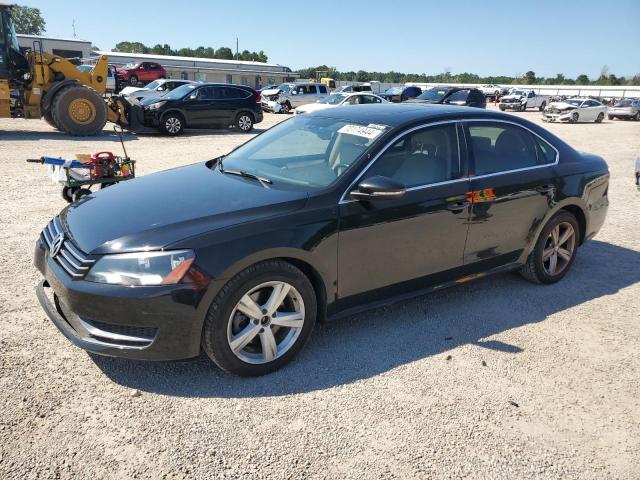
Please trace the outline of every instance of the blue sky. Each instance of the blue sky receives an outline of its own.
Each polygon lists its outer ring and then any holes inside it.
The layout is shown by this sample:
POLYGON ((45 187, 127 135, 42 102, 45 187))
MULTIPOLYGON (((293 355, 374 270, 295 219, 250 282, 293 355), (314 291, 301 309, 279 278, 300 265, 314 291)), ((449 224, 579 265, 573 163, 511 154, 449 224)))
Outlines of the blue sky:
POLYGON ((90 40, 102 49, 109 50, 120 40, 140 41, 148 45, 167 43, 173 47, 224 46, 235 48, 235 38, 239 37, 240 49, 264 50, 272 62, 289 66, 293 69, 324 64, 343 70, 362 70, 436 74, 448 69, 454 73, 466 71, 483 75, 516 75, 533 69, 537 75, 552 76, 560 72, 572 77, 583 73, 597 78, 603 65, 608 65, 610 73, 627 76, 640 73, 640 0, 553 0, 519 2, 498 0, 408 1, 390 1, 361 0, 357 2, 325 0, 311 2, 277 0, 267 7, 265 1, 194 0, 181 2, 173 0, 114 2, 87 0, 15 0, 20 4, 40 8, 47 23, 47 35, 71 37, 74 18, 78 37, 90 40))

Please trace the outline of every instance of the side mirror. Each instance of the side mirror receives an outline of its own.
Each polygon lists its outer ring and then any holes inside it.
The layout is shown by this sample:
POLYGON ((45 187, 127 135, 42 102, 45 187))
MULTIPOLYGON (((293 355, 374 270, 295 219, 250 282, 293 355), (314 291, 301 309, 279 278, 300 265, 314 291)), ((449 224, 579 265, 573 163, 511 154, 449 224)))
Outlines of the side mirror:
POLYGON ((197 95, 195 94, 193 94, 189 96, 189 100, 197 100, 197 95))
POLYGON ((161 86, 156 89, 158 91, 164 91, 164 88, 161 86))
POLYGON ((381 199, 394 199, 401 198, 406 192, 406 188, 402 183, 387 177, 377 175, 379 176, 374 176, 360 182, 355 190, 351 191, 349 195, 350 198, 356 200, 381 199))
POLYGON ((291 91, 291 95, 297 95, 297 91, 293 90, 291 91))

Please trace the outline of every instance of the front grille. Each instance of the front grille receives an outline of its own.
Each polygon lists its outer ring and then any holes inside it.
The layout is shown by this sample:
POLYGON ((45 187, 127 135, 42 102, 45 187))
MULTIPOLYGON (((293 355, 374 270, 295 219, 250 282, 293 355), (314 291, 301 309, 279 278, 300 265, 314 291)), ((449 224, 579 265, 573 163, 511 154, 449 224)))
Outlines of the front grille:
POLYGON ((520 101, 516 99, 510 99, 506 98, 508 99, 503 99, 503 103, 515 103, 520 101))
POLYGON ((56 215, 43 230, 41 234, 41 238, 46 246, 50 256, 60 266, 75 280, 82 279, 96 260, 90 258, 70 241, 65 235, 60 219, 56 215))

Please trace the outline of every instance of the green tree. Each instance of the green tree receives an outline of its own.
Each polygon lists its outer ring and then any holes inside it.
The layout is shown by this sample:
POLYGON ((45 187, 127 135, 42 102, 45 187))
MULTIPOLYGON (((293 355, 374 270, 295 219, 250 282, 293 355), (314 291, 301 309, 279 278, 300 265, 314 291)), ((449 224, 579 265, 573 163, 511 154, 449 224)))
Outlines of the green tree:
POLYGON ((44 34, 46 23, 39 9, 25 6, 15 6, 12 10, 12 16, 15 26, 16 32, 21 34, 40 35, 44 34))
POLYGON ((535 72, 533 71, 527 71, 524 76, 522 81, 526 84, 534 84, 536 83, 536 79, 535 72))
POLYGON ((587 85, 591 82, 586 74, 580 74, 576 79, 575 83, 579 85, 587 85))
POLYGON ((233 53, 231 49, 227 47, 221 47, 215 51, 215 58, 220 59, 232 60, 234 57, 233 53))

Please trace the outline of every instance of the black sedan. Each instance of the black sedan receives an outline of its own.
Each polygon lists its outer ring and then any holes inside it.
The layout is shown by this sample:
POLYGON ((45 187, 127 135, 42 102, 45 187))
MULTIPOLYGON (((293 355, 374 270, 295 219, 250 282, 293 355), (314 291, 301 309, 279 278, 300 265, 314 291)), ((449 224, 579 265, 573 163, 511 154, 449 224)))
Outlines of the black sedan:
POLYGON ((240 375, 262 375, 284 365, 301 349, 318 321, 509 270, 518 270, 530 281, 547 284, 559 281, 570 271, 580 245, 594 236, 603 224, 608 206, 609 169, 603 158, 579 152, 539 126, 508 114, 462 107, 382 104, 343 107, 292 117, 246 143, 224 157, 147 176, 98 191, 69 206, 45 227, 35 247, 35 265, 44 277, 37 289, 39 300, 53 322, 71 342, 91 352, 137 359, 175 359, 196 356, 203 350, 221 368, 240 375))
POLYGON ((401 87, 391 87, 378 95, 390 102, 396 103, 400 103, 415 98, 420 95, 422 91, 419 87, 413 86, 405 86, 401 87))
POLYGON ((243 132, 250 132, 254 125, 262 121, 263 117, 260 93, 249 87, 241 85, 221 84, 191 83, 179 87, 160 97, 155 97, 142 100, 141 105, 134 104, 129 115, 136 117, 137 121, 146 127, 156 128, 166 135, 178 135, 186 128, 225 128, 231 126, 243 132))
POLYGON ((477 108, 486 108, 486 97, 479 89, 475 88, 442 86, 440 87, 433 87, 424 91, 424 92, 415 98, 407 101, 410 103, 445 104, 450 105, 476 107, 477 108))

